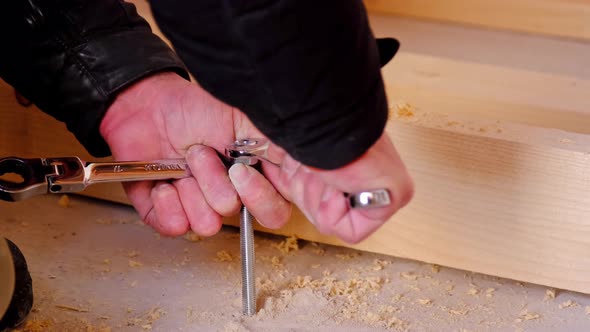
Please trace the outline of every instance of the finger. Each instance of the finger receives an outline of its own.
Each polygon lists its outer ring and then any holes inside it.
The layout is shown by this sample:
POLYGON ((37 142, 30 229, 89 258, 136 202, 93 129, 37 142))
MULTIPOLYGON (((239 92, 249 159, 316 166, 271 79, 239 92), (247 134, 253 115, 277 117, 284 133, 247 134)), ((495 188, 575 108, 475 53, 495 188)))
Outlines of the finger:
POLYGON ((149 224, 162 234, 172 236, 176 236, 184 234, 189 230, 189 223, 180 200, 177 189, 172 184, 165 182, 158 182, 151 191, 151 198, 153 202, 153 211, 148 216, 149 224))
POLYGON ((278 191, 284 197, 298 206, 301 212, 305 215, 307 219, 317 227, 319 218, 314 214, 319 204, 320 196, 324 189, 324 185, 316 174, 309 170, 304 168, 302 164, 293 159, 289 156, 286 156, 280 167, 273 167, 264 165, 263 169, 267 178, 278 191))
POLYGON ((322 221, 318 227, 321 232, 339 237, 344 241, 353 244, 357 243, 365 239, 379 228, 385 220, 368 218, 363 214, 363 210, 358 210, 350 209, 343 194, 332 187, 327 187, 322 196, 320 205, 318 209, 318 219, 322 221))
POLYGON ((148 214, 153 210, 153 203, 150 196, 151 195, 151 191, 154 186, 154 181, 142 181, 140 182, 127 182, 123 183, 123 187, 130 201, 142 219, 146 224, 151 225, 147 219, 148 214))
POLYGON ((413 196, 414 188, 413 182, 404 164, 388 136, 385 133, 368 151, 367 153, 355 161, 339 169, 330 171, 319 171, 320 175, 325 182, 331 184, 341 191, 352 193, 385 188, 390 192, 392 202, 389 206, 377 208, 358 210, 358 213, 370 219, 380 220, 384 221, 409 202, 413 196), (347 179, 347 181, 342 181, 342 179, 347 179))
POLYGON ((187 152, 186 159, 192 172, 195 177, 205 199, 209 206, 219 214, 223 216, 230 216, 234 215, 239 211, 241 204, 237 193, 229 178, 226 167, 219 158, 215 150, 209 147, 201 145, 194 145, 189 148, 187 152))
POLYGON ((211 236, 215 234, 220 230, 222 223, 222 217, 215 211, 210 206, 205 199, 199 184, 195 178, 188 178, 176 180, 174 184, 178 191, 181 203, 191 228, 196 234, 203 236, 211 236))
POLYGON ((229 176, 232 182, 239 194, 242 202, 249 210, 259 223, 268 228, 275 229, 284 225, 289 219, 291 212, 291 206, 260 173, 253 168, 242 164, 234 164, 229 171, 229 176))

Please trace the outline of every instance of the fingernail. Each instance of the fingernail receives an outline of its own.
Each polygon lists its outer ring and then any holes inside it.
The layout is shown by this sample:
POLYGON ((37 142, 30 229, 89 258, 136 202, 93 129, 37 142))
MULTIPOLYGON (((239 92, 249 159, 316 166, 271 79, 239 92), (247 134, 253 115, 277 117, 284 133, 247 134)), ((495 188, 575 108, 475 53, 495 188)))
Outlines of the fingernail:
POLYGON ((236 188, 238 188, 245 185, 245 181, 246 182, 249 180, 250 176, 250 172, 247 167, 246 165, 239 163, 232 165, 229 170, 229 176, 232 183, 236 188))

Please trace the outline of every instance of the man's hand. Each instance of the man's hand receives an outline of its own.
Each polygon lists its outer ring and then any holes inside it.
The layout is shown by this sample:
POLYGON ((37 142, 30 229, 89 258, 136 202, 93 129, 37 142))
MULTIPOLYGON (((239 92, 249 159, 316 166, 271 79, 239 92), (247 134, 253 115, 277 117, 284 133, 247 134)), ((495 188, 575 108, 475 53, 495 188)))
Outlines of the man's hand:
POLYGON ((242 201, 262 225, 271 228, 279 228, 288 221, 292 208, 285 198, 294 202, 323 233, 334 234, 349 242, 358 242, 374 231, 412 197, 413 185, 400 159, 388 138, 384 136, 363 156, 356 161, 340 169, 332 171, 313 170, 298 163, 278 147, 271 144, 271 153, 280 163, 280 167, 263 162, 263 172, 266 178, 252 168, 242 165, 233 165, 228 172, 217 155, 237 138, 263 137, 242 112, 217 100, 197 85, 186 81, 171 73, 163 73, 146 78, 120 93, 101 123, 100 131, 111 148, 114 158, 118 160, 150 160, 174 158, 186 158, 194 177, 170 181, 125 183, 125 189, 132 203, 145 222, 164 235, 180 235, 191 229, 200 235, 211 236, 221 228, 222 217, 237 214, 242 201), (342 192, 377 189, 386 187, 392 194, 393 206, 374 210, 348 210, 342 192))
MULTIPOLYGON (((263 170, 266 177, 283 196, 294 203, 323 234, 334 235, 349 243, 356 243, 364 239, 374 232, 398 210, 407 204, 412 199, 414 185, 388 136, 384 134, 365 154, 355 161, 339 169, 330 171, 314 169, 301 164, 277 148, 271 155, 274 155, 273 161, 280 160, 280 167, 263 162, 263 170), (391 206, 371 209, 349 209, 344 194, 377 189, 388 188, 392 199, 391 206)), ((247 205, 256 203, 256 195, 246 194, 246 190, 251 191, 257 186, 248 185, 249 181, 254 182, 262 182, 260 173, 244 165, 234 165, 230 170, 230 176, 243 202, 247 205), (248 168, 247 179, 236 176, 248 168)), ((272 224, 277 227, 282 225, 272 224)))

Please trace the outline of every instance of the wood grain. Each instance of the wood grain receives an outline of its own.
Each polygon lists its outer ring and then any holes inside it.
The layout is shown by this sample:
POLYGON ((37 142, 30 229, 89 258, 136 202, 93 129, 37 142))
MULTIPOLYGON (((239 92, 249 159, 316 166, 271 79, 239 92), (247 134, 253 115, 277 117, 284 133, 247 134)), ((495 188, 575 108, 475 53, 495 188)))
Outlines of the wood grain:
POLYGON ((365 4, 369 12, 377 12, 451 22, 517 31, 586 40, 590 40, 590 2, 583 0, 475 0, 468 1, 462 0, 447 0, 443 1, 433 0, 365 0, 365 4))
MULTIPOLYGON (((415 179, 417 190, 413 203, 393 218, 372 237, 354 248, 423 261, 556 287, 590 293, 590 155, 586 153, 520 143, 506 140, 452 132, 450 128, 446 130, 423 127, 407 121, 392 120, 387 128, 415 179)), ((86 155, 73 137, 45 115, 32 109, 1 114, 26 114, 33 128, 43 125, 43 130, 34 130, 26 139, 29 149, 19 155, 86 155)), ((296 212, 288 226, 279 230, 279 234, 295 234, 302 238, 331 244, 346 245, 333 238, 319 235, 302 215, 296 212)), ((105 199, 128 203, 119 185, 93 186, 85 194, 105 199)), ((18 149, 8 144, 2 144, 0 153, 19 154, 18 149)), ((12 131, 9 127, 2 130, 9 136, 12 131)), ((236 225, 236 219, 229 219, 227 223, 236 225)), ((551 130, 540 130, 545 135, 551 130)), ((539 135, 530 130, 532 136, 539 135)))

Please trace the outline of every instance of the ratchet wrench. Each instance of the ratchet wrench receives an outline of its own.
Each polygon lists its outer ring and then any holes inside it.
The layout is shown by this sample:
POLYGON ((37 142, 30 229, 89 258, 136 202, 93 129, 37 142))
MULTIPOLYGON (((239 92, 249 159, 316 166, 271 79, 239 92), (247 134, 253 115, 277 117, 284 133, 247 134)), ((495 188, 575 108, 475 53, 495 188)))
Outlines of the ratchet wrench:
MULTIPOLYGON (((0 159, 0 175, 16 173, 20 178, 18 182, 0 179, 0 199, 7 201, 17 201, 27 199, 40 194, 52 194, 81 192, 88 186, 96 183, 178 179, 188 177, 192 174, 188 165, 184 159, 175 159, 148 161, 86 162, 77 157, 43 158, 33 158, 8 157, 0 159)), ((235 163, 243 163, 247 165, 255 165, 259 160, 276 164, 268 156, 268 149, 270 142, 266 139, 239 139, 225 148, 225 155, 220 156, 228 167, 235 163)), ((390 205, 391 201, 389 193, 385 188, 361 192, 345 194, 350 208, 372 208, 390 205)))

